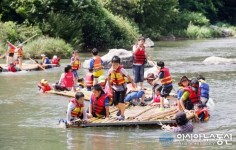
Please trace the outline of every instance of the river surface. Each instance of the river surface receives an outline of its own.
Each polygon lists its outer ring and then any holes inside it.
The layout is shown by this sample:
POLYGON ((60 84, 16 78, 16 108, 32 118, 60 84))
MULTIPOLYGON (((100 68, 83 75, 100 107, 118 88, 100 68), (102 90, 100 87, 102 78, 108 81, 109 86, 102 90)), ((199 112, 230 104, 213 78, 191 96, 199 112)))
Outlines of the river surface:
MULTIPOLYGON (((175 140, 174 144, 166 146, 159 142, 159 138, 165 136, 166 132, 162 131, 159 127, 118 127, 80 128, 78 129, 74 128, 66 129, 58 128, 57 124, 59 119, 64 118, 69 98, 65 97, 47 94, 43 94, 38 91, 37 84, 43 78, 47 79, 50 83, 54 83, 59 79, 60 75, 63 71, 63 67, 55 68, 51 70, 34 72, 6 73, 0 73, 0 150, 20 149, 29 150, 33 149, 38 150, 65 150, 90 149, 94 150, 111 149, 174 149, 236 149, 236 97, 236 64, 231 63, 212 65, 208 65, 201 63, 204 59, 210 56, 217 56, 227 58, 236 58, 236 39, 216 39, 209 40, 166 42, 158 42, 156 47, 148 50, 154 60, 164 60, 169 67, 173 77, 175 79, 174 86, 176 90, 178 81, 184 74, 191 78, 196 76, 199 73, 205 76, 207 81, 210 85, 210 95, 215 103, 215 107, 210 111, 211 117, 207 123, 194 123, 194 134, 203 134, 207 136, 219 134, 232 134, 233 140, 226 145, 226 142, 212 145, 202 142, 192 145, 184 143, 182 145, 175 141, 179 140, 174 134, 175 140)), ((83 60, 91 57, 90 54, 79 54, 83 60)), ((78 72, 80 76, 84 75, 86 71, 82 69, 78 72)), ((65 66, 70 60, 63 60, 62 66, 65 66)), ((4 62, 2 59, 0 63, 4 62)))

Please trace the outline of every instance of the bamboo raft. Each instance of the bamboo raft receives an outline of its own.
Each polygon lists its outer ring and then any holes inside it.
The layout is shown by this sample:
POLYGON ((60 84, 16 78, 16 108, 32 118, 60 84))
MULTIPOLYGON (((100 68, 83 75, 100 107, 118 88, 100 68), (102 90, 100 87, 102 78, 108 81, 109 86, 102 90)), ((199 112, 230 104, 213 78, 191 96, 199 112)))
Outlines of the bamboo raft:
MULTIPOLYGON (((81 127, 96 127, 117 126, 152 126, 156 127, 160 126, 164 124, 175 124, 175 116, 178 111, 175 107, 167 108, 163 111, 160 110, 158 106, 147 106, 143 107, 139 106, 131 106, 126 108, 125 113, 125 117, 126 117, 124 121, 119 121, 117 118, 116 114, 118 110, 116 109, 117 108, 111 107, 110 112, 110 119, 105 119, 93 118, 89 119, 89 123, 84 123, 80 120, 76 120, 73 125, 67 126, 68 127, 76 128, 81 127)), ((193 112, 189 111, 186 113, 189 120, 193 118, 194 116, 193 112)))
MULTIPOLYGON (((29 71, 35 71, 42 70, 40 67, 40 65, 35 63, 33 64, 29 64, 23 63, 22 66, 22 70, 29 71)), ((0 64, 1 67, 6 70, 8 69, 8 66, 5 64, 0 64)), ((56 66, 54 65, 54 67, 58 67, 56 66)), ((18 64, 17 67, 19 68, 18 64)))
MULTIPOLYGON (((75 92, 71 91, 58 91, 52 90, 50 91, 45 92, 48 93, 53 94, 69 97, 73 97, 74 99, 75 95, 75 92)), ((83 92, 85 96, 85 100, 89 101, 90 99, 90 97, 92 93, 91 91, 81 90, 77 90, 83 92)), ((146 99, 147 98, 151 98, 152 96, 152 90, 149 89, 145 90, 146 99)))

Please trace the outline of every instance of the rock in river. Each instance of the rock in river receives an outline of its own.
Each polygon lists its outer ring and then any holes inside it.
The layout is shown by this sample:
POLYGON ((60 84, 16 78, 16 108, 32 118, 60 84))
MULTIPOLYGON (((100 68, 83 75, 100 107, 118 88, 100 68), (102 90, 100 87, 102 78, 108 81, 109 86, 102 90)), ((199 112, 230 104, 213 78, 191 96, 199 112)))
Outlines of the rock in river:
MULTIPOLYGON (((124 49, 111 49, 107 54, 101 57, 104 63, 104 68, 110 68, 111 66, 111 60, 114 55, 115 57, 115 55, 120 57, 121 59, 121 63, 124 67, 125 68, 132 68, 133 62, 133 56, 132 52, 124 49)), ((85 68, 89 68, 89 64, 90 60, 85 60, 83 64, 84 69, 85 68)), ((147 65, 146 63, 146 67, 150 67, 153 66, 151 61, 148 61, 147 65)))

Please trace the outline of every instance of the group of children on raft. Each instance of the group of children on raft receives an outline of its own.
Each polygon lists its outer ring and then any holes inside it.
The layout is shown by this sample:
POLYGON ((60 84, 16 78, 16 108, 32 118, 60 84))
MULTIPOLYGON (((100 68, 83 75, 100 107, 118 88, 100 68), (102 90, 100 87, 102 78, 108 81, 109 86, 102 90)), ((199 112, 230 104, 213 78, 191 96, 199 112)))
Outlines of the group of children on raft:
MULTIPOLYGON (((66 66, 64 71, 59 81, 54 87, 55 90, 61 90, 59 91, 68 90, 66 91, 72 90, 76 93, 74 98, 69 102, 67 112, 67 123, 72 124, 74 120, 78 119, 85 120, 92 117, 96 117, 109 119, 109 106, 114 104, 119 110, 117 114, 117 120, 125 120, 125 102, 133 102, 134 99, 141 99, 140 106, 144 106, 148 105, 144 102, 145 94, 144 90, 137 90, 136 85, 131 77, 125 69, 120 65, 121 61, 118 56, 114 56, 111 60, 112 65, 108 72, 106 79, 103 75, 103 62, 100 56, 98 56, 98 51, 95 47, 92 51, 93 58, 90 61, 90 66, 89 71, 86 75, 84 85, 83 79, 79 79, 77 71, 80 67, 80 63, 77 51, 74 51, 71 60, 71 65, 66 66), (88 91, 92 91, 90 102, 89 110, 87 111, 84 104, 84 94, 81 92, 76 92, 77 81, 79 81, 79 88, 81 89, 86 87, 88 91)), ((179 126, 186 126, 183 130, 184 133, 186 129, 191 132, 191 125, 187 124, 185 110, 194 110, 196 115, 196 119, 200 121, 207 121, 209 117, 208 111, 206 105, 207 101, 209 98, 209 85, 205 82, 205 78, 199 74, 198 78, 190 80, 185 76, 183 76, 178 84, 180 89, 177 92, 177 98, 169 95, 173 87, 171 75, 169 69, 165 66, 163 61, 158 61, 156 65, 157 71, 157 77, 153 74, 148 74, 146 79, 148 83, 154 87, 154 92, 153 99, 149 105, 153 105, 160 104, 160 110, 165 110, 164 98, 175 101, 175 103, 180 112, 176 116, 176 121, 179 126)), ((52 89, 46 80, 42 80, 39 86, 44 92, 52 89)), ((179 128, 177 132, 181 132, 179 128)))

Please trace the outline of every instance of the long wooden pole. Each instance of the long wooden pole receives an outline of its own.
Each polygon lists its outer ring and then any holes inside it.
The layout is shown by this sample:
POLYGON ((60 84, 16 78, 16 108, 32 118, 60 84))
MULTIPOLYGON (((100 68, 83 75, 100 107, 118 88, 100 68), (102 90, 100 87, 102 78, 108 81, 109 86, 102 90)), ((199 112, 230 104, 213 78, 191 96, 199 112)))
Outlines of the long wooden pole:
POLYGON ((46 71, 46 69, 41 65, 31 58, 29 57, 30 60, 37 64, 38 64, 38 65, 42 70, 46 71))
POLYGON ((30 40, 36 36, 38 35, 36 34, 34 35, 23 42, 21 43, 22 45, 30 40))

